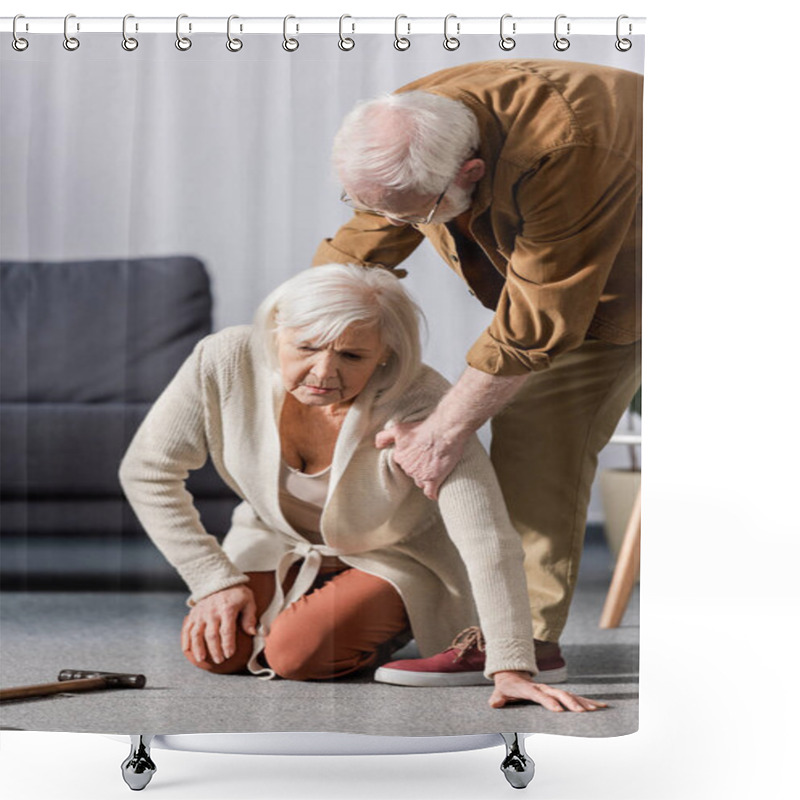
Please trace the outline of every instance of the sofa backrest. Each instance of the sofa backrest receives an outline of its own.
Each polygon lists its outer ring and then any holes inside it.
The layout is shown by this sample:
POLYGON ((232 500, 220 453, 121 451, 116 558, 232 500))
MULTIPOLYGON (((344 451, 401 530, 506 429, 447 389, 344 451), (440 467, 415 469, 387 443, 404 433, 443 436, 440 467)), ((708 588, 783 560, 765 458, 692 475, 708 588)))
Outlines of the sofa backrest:
POLYGON ((198 340, 211 331, 211 299, 208 276, 202 263, 194 257, 149 258, 59 262, 0 262, 0 401, 7 403, 149 403, 156 399, 198 340))

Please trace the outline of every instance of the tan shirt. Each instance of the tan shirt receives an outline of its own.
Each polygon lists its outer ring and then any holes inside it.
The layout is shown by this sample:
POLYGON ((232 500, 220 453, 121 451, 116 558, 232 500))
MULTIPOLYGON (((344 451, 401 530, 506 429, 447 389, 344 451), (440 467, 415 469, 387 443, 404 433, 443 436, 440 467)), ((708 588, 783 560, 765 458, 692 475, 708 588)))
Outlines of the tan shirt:
POLYGON ((496 316, 466 357, 470 366, 491 374, 514 375, 546 368, 555 356, 580 345, 587 335, 617 344, 628 344, 640 338, 642 105, 642 77, 636 73, 594 65, 546 60, 505 60, 474 63, 431 74, 398 90, 424 90, 459 100, 470 108, 478 120, 481 142, 478 156, 486 162, 487 174, 477 183, 466 238, 459 235, 452 224, 394 227, 378 216, 359 212, 318 248, 312 263, 354 263, 395 268, 427 237, 445 261, 496 316), (469 235, 480 247, 470 247, 469 235))

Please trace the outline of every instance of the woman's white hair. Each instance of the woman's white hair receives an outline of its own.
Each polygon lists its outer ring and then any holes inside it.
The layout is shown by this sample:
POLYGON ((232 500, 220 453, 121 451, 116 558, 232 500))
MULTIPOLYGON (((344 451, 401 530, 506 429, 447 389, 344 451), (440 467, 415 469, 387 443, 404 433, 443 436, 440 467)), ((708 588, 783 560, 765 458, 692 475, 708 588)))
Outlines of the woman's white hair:
POLYGON ((368 268, 355 265, 328 264, 304 270, 280 285, 263 301, 257 310, 254 321, 255 331, 263 336, 267 362, 273 370, 279 370, 277 334, 284 329, 300 329, 304 339, 324 346, 337 340, 351 324, 376 325, 383 344, 391 351, 384 367, 379 367, 372 379, 380 392, 379 402, 383 404, 397 399, 409 389, 421 365, 420 325, 425 323, 422 311, 401 285, 398 278, 383 268, 368 268))
POLYGON ((341 182, 351 190, 368 187, 381 187, 399 192, 410 191, 420 194, 441 193, 453 179, 462 165, 481 143, 477 120, 468 107, 459 101, 422 91, 410 91, 397 94, 384 95, 357 105, 345 118, 334 140, 333 163, 341 182))

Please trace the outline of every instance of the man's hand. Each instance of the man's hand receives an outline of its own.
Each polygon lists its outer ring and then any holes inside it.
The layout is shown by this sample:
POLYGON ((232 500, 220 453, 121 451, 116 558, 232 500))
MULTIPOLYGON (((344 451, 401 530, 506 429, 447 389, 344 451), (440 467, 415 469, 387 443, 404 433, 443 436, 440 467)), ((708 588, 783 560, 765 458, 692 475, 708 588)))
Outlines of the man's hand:
POLYGON ((430 416, 421 423, 401 423, 376 435, 375 444, 379 449, 395 444, 394 461, 408 474, 430 499, 436 500, 441 485, 459 461, 468 438, 474 433, 492 416, 503 408, 527 379, 529 375, 495 376, 468 367, 458 381, 443 398, 430 416))
POLYGON ((184 623, 181 636, 183 652, 190 652, 196 661, 205 661, 207 653, 216 665, 234 656, 236 649, 236 638, 237 622, 241 621, 241 627, 248 635, 255 635, 257 622, 255 597, 251 589, 245 585, 239 584, 212 594, 199 601, 191 610, 184 623))
POLYGON ((382 448, 394 445, 393 459, 424 493, 430 500, 436 500, 441 485, 460 460, 469 433, 449 437, 438 430, 430 419, 417 423, 401 423, 377 434, 375 440, 375 447, 382 448))
POLYGON ((554 712, 570 711, 577 712, 595 711, 601 708, 606 708, 607 704, 593 700, 544 684, 536 683, 527 673, 511 671, 502 671, 494 674, 495 688, 488 703, 492 708, 501 708, 507 704, 523 701, 534 702, 554 712))

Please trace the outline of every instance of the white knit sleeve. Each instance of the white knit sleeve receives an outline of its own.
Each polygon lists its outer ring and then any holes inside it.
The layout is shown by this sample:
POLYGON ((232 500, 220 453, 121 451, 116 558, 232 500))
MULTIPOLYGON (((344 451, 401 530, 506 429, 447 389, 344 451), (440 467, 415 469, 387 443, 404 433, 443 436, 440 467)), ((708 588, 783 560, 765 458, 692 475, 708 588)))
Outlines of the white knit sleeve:
POLYGON ((122 461, 119 476, 125 494, 142 525, 159 550, 177 570, 192 592, 190 604, 214 592, 249 580, 232 563, 213 536, 206 532, 185 484, 189 471, 202 467, 208 458, 206 424, 219 416, 219 394, 212 379, 202 373, 204 339, 198 345, 154 404, 133 439, 122 461))
POLYGON ((512 527, 496 476, 486 452, 474 435, 468 442, 461 460, 439 490, 439 508, 449 535, 459 549, 467 570, 486 643, 487 654, 485 672, 488 677, 499 670, 519 670, 537 673, 534 651, 532 622, 528 606, 526 582, 523 566, 524 553, 517 533, 512 527))

